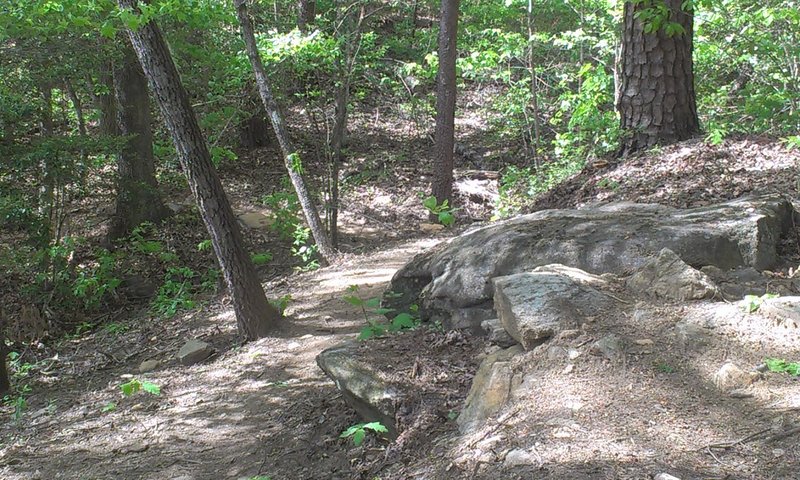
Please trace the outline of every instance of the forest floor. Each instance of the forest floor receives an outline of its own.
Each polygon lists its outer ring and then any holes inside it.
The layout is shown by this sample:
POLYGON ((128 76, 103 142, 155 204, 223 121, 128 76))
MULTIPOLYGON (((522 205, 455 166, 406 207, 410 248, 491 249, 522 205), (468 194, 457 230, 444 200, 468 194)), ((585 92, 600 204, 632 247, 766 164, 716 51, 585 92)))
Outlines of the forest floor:
MULTIPOLYGON (((491 420, 479 434, 461 437, 451 415, 463 402, 486 346, 480 337, 422 329, 364 343, 361 348, 386 372, 406 378, 413 369, 423 393, 442 402, 438 410, 409 422, 401 444, 391 444, 372 435, 359 448, 339 434, 360 421, 315 363, 315 356, 324 349, 352 339, 365 324, 362 310, 342 300, 355 284, 362 299, 380 296, 394 272, 415 255, 477 222, 488 221, 497 189, 497 174, 475 173, 476 165, 460 165, 461 224, 451 231, 430 228, 416 192, 426 191, 428 180, 415 162, 429 146, 415 132, 368 130, 370 114, 364 114, 352 150, 366 152, 377 143, 386 155, 357 158, 350 163, 343 203, 343 257, 333 265, 309 273, 293 273, 275 246, 277 271, 261 270, 269 296, 291 295, 285 324, 276 336, 241 345, 237 340, 232 309, 225 294, 213 297, 200 308, 167 320, 151 316, 146 307, 121 312, 116 330, 100 329, 62 341, 47 359, 32 383, 25 412, 13 419, 13 406, 3 406, 0 428, 0 479, 239 479, 262 475, 272 479, 649 478, 666 470, 681 478, 796 479, 800 470, 800 435, 773 438, 796 421, 800 407, 800 383, 787 376, 772 375, 755 387, 750 397, 737 399, 711 394, 709 372, 724 359, 747 365, 761 363, 763 352, 800 360, 797 329, 779 332, 753 328, 726 332, 700 355, 690 356, 674 346, 667 326, 686 313, 683 305, 665 305, 646 328, 636 333, 651 339, 658 353, 620 366, 589 359, 567 377, 561 364, 542 372, 542 390, 526 407, 542 415, 540 423, 516 425, 512 416, 491 420), (200 338, 215 347, 216 353, 202 364, 184 368, 174 357, 179 347, 189 338, 200 338), (161 393, 122 396, 120 385, 134 377, 159 385, 161 393), (509 447, 530 439, 529 463, 508 463, 509 447), (137 370, 144 360, 158 360, 157 369, 141 375, 137 370)), ((618 200, 657 202, 684 208, 749 194, 776 192, 797 200, 800 155, 775 141, 761 138, 740 138, 713 147, 694 140, 623 161, 597 162, 541 198, 536 208, 562 208, 618 200)), ((280 169, 250 157, 222 171, 237 212, 266 212, 254 199, 279 181, 280 169), (252 169, 275 173, 253 181, 252 169)), ((481 130, 466 119, 460 126, 462 134, 481 130)), ((247 231, 250 237, 269 237, 256 229, 247 231)))

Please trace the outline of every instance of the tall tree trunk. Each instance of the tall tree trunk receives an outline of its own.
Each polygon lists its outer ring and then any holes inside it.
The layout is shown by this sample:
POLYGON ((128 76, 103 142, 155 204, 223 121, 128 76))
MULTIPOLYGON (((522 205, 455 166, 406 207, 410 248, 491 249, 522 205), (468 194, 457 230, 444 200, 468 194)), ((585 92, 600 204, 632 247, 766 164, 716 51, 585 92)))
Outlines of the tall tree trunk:
MULTIPOLYGON (((39 214, 44 218, 52 225, 53 221, 52 217, 55 197, 54 196, 55 178, 53 160, 50 156, 45 156, 39 162, 41 173, 41 183, 39 189, 39 214)), ((43 102, 40 121, 41 131, 41 137, 45 138, 53 136, 54 132, 53 109, 52 104, 52 85, 48 83, 43 83, 39 87, 43 102)))
POLYGON ((299 0, 298 5, 298 18, 297 22, 298 28, 301 32, 306 32, 309 25, 311 25, 315 22, 316 14, 316 0, 299 0))
POLYGON ((4 396, 11 390, 11 386, 7 366, 7 357, 11 350, 9 348, 6 343, 7 319, 4 311, 0 308, 0 397, 4 396))
POLYGON ((693 42, 693 12, 681 9, 683 0, 663 0, 670 13, 668 21, 679 24, 685 32, 669 35, 663 27, 652 33, 645 33, 645 25, 636 15, 649 3, 626 1, 624 8, 624 23, 621 52, 622 60, 620 92, 617 107, 621 117, 622 138, 620 154, 624 156, 635 151, 648 148, 658 144, 668 144, 687 139, 699 132, 694 83, 692 54, 693 42))
POLYGON ((348 17, 342 20, 342 30, 346 24, 348 28, 344 31, 343 57, 335 60, 338 78, 335 96, 335 104, 334 123, 330 138, 329 151, 331 156, 330 163, 329 190, 330 194, 328 209, 328 221, 331 239, 334 248, 338 248, 339 177, 339 173, 343 158, 343 143, 347 128, 350 91, 354 66, 360 49, 361 37, 361 28, 365 15, 365 8, 362 4, 355 23, 347 10, 343 13, 348 17))
POLYGON ((119 135, 119 131, 117 121, 116 102, 114 93, 113 70, 113 66, 111 62, 101 62, 99 73, 99 79, 100 83, 103 87, 103 91, 98 93, 91 75, 87 75, 87 81, 89 85, 90 93, 95 107, 99 112, 99 131, 101 135, 108 136, 115 136, 119 135))
POLYGON ((65 88, 72 104, 78 125, 79 134, 86 137, 87 133, 86 125, 83 113, 82 103, 70 79, 68 77, 64 79, 65 88))
POLYGON ((321 222, 317 209, 307 188, 302 174, 303 168, 298 154, 291 143, 283 118, 269 86, 269 81, 256 45, 253 27, 247 11, 246 0, 235 0, 235 4, 244 42, 256 79, 260 96, 271 122, 283 154, 286 168, 296 192, 307 222, 320 254, 324 260, 329 262, 336 253, 330 241, 321 222))
POLYGON ((533 134, 532 138, 533 142, 531 152, 537 167, 540 165, 539 159, 540 133, 540 120, 538 100, 538 83, 536 73, 536 67, 534 55, 533 24, 534 20, 533 13, 533 0, 528 0, 527 15, 527 25, 529 48, 528 54, 530 81, 531 103, 533 122, 533 134))
POLYGON ((116 210, 109 233, 109 239, 117 239, 125 236, 144 221, 157 222, 167 217, 169 212, 162 202, 155 176, 155 163, 153 149, 152 121, 147 86, 147 80, 137 60, 136 55, 130 46, 126 46, 121 64, 114 73, 114 82, 117 105, 119 134, 129 137, 123 149, 117 156, 118 176, 116 210))
POLYGON ((440 204, 446 199, 452 204, 454 138, 454 122, 456 97, 457 25, 458 27, 459 0, 441 0, 440 27, 438 42, 438 51, 439 63, 437 77, 436 121, 435 132, 435 149, 432 193, 440 204))
MULTIPOLYGON (((167 127, 171 134, 181 163, 208 231, 225 280, 231 294, 240 334, 249 340, 267 336, 275 327, 280 318, 280 312, 268 302, 249 256, 245 249, 239 225, 212 164, 209 151, 186 92, 162 34, 153 20, 127 33, 160 106, 167 127)), ((117 0, 121 8, 136 11, 137 0, 117 0)))

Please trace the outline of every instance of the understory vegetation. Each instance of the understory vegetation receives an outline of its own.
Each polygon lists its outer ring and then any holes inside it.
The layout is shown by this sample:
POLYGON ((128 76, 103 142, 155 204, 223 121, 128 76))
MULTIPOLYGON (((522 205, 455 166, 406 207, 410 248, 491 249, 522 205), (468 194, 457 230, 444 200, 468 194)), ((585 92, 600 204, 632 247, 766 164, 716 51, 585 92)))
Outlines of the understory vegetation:
MULTIPOLYGON (((457 51, 456 172, 493 172, 498 182, 486 215, 478 218, 460 204, 467 196, 441 200, 422 192, 430 181, 439 61, 437 51, 439 1, 318 0, 311 21, 298 23, 297 0, 249 1, 258 47, 296 152, 287 160, 272 128, 242 40, 233 0, 143 1, 137 15, 109 0, 5 0, 0 8, 0 289, 0 351, 7 360, 11 384, 2 398, 14 421, 23 417, 37 375, 46 375, 63 345, 92 334, 123 335, 137 322, 168 325, 227 299, 226 278, 201 208, 217 200, 195 197, 165 117, 152 100, 138 116, 148 127, 140 132, 120 132, 123 67, 133 51, 126 32, 155 20, 164 33, 210 153, 243 232, 246 257, 261 280, 270 282, 326 265, 291 177, 303 173, 329 233, 342 230, 340 252, 351 253, 386 244, 401 229, 417 230, 390 211, 398 203, 393 196, 384 202, 386 213, 366 206, 360 199, 380 197, 384 188, 401 190, 419 223, 431 222, 447 234, 471 222, 503 219, 531 211, 536 199, 584 169, 616 162, 623 134, 617 105, 623 0, 485 0, 461 2, 457 51), (139 221, 121 236, 108 234, 123 209, 124 157, 134 142, 146 138, 156 184, 137 185, 160 199, 159 219, 139 221), (364 226, 374 220, 376 234, 364 226)), ((687 0, 694 9, 694 82, 703 141, 714 146, 740 136, 761 135, 800 149, 800 9, 795 1, 687 0)), ((420 327, 418 311, 397 312, 382 308, 379 297, 364 297, 354 285, 342 300, 364 313, 358 339, 372 341, 420 327)), ((380 423, 356 423, 340 434, 356 446, 387 431, 380 423)), ((117 386, 128 397, 140 391, 159 396, 159 386, 136 376, 117 386)), ((798 376, 796 359, 769 359, 769 370, 798 376)), ((282 316, 294 299, 287 294, 269 302, 282 316)), ((768 296, 749 296, 743 309, 754 313, 768 296)), ((596 188, 614 192, 621 180, 606 178, 596 188)), ((673 367, 659 363, 658 372, 669 373, 673 367)))

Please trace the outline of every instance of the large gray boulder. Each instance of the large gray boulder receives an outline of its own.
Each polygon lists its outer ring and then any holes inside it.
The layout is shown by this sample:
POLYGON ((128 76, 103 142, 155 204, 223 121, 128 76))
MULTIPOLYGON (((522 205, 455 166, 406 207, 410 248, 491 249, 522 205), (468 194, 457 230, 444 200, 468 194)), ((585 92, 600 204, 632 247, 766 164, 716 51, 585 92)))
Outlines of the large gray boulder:
POLYGON ((347 343, 323 351, 316 358, 317 363, 327 376, 331 378, 342 393, 344 400, 366 421, 380 421, 389 431, 389 435, 394 438, 397 434, 395 419, 396 409, 400 395, 371 364, 360 359, 358 343, 347 343))
POLYGON ((492 282, 494 287, 494 307, 503 326, 508 333, 528 351, 563 329, 573 329, 579 327, 587 318, 616 310, 618 306, 613 298, 601 292, 598 288, 608 288, 607 282, 603 279, 580 270, 559 265, 548 265, 529 272, 494 278, 492 282))
POLYGON ((389 290, 401 295, 386 299, 385 304, 400 311, 407 311, 411 304, 419 304, 424 318, 441 321, 448 328, 478 327, 481 321, 495 317, 492 303, 493 287, 491 279, 528 271, 543 265, 559 263, 597 274, 607 273, 628 274, 637 270, 664 248, 669 248, 688 264, 696 268, 712 264, 724 270, 747 265, 759 270, 771 267, 777 260, 776 248, 780 240, 791 228, 794 211, 790 202, 777 195, 734 200, 717 205, 685 210, 650 204, 621 203, 575 210, 547 210, 496 223, 464 234, 414 258, 393 277, 389 290))

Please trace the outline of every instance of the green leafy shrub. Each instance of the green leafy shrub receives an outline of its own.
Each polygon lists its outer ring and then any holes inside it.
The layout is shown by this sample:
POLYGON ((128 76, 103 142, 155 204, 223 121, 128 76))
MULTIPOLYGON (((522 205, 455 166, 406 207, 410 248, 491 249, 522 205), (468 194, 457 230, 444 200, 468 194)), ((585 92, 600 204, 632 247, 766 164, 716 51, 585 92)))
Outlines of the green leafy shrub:
POLYGON ((371 431, 378 434, 383 433, 388 433, 388 429, 380 422, 371 422, 367 423, 361 423, 353 425, 340 434, 340 438, 352 438, 354 446, 360 446, 365 439, 368 431, 371 431))
POLYGON ((131 380, 120 385, 120 388, 124 396, 130 396, 142 391, 156 396, 160 396, 160 388, 157 384, 144 380, 140 380, 136 378, 132 378, 131 380))
POLYGON ((785 360, 781 359, 768 358, 764 361, 769 371, 779 373, 787 373, 793 376, 800 376, 800 363, 796 362, 789 362, 785 360))
POLYGON ((168 318, 172 317, 182 310, 189 310, 195 308, 197 303, 192 297, 193 290, 192 279, 196 278, 196 273, 188 267, 170 267, 165 276, 165 280, 159 289, 156 297, 151 304, 151 311, 157 315, 168 318))
POLYGON ((423 199, 423 206, 432 214, 437 216, 438 222, 447 227, 452 226, 456 220, 454 215, 455 209, 451 208, 447 199, 446 199, 441 203, 438 202, 437 197, 432 196, 423 199))

